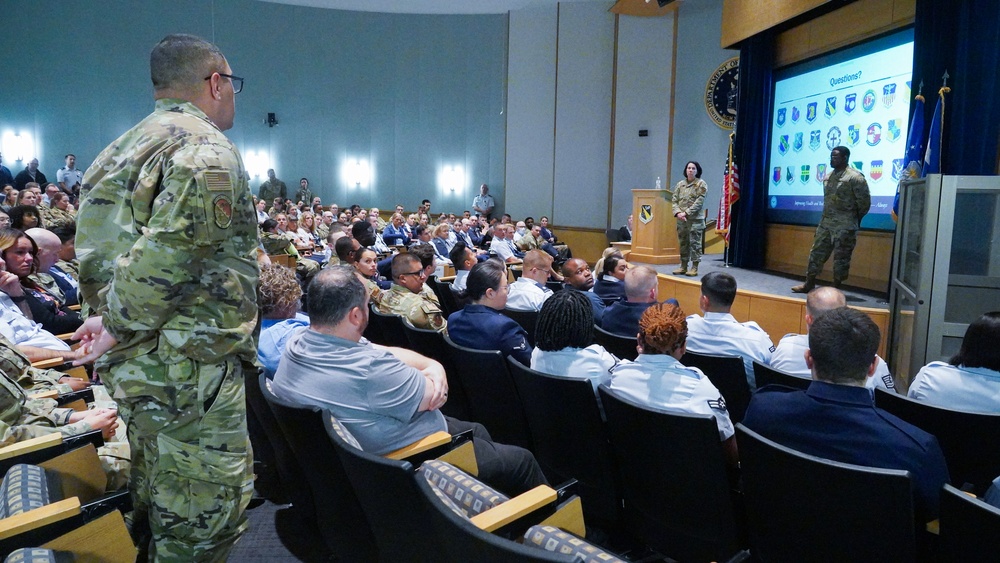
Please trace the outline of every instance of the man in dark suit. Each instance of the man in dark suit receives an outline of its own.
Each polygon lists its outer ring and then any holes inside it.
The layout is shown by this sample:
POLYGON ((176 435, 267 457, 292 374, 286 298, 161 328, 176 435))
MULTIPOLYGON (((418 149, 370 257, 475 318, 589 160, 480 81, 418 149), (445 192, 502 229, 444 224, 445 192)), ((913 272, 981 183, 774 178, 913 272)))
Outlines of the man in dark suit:
POLYGON ((814 379, 805 392, 776 385, 764 387, 754 394, 742 424, 772 440, 803 453, 842 462, 878 468, 907 470, 911 473, 916 513, 922 523, 937 517, 940 488, 949 478, 945 459, 935 437, 875 406, 871 391, 865 388, 866 379, 872 377, 877 367, 876 351, 880 340, 879 329, 867 315, 853 309, 842 307, 825 313, 813 322, 809 332, 809 348, 804 354, 814 379))

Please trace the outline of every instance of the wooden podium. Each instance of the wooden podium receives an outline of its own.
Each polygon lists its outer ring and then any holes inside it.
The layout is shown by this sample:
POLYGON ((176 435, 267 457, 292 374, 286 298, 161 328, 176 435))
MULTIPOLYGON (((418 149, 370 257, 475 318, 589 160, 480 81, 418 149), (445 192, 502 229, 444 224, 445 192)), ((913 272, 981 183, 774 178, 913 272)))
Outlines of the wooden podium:
POLYGON ((629 261, 653 264, 664 264, 679 263, 680 258, 676 230, 676 219, 672 216, 671 191, 662 189, 633 189, 633 205, 634 231, 629 261))

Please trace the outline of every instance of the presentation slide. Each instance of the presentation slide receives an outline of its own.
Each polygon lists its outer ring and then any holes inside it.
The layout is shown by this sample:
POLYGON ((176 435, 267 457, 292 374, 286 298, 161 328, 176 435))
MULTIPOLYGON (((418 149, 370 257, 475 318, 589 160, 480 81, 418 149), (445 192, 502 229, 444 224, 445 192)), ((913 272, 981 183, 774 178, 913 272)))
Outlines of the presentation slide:
POLYGON ((863 228, 891 230, 895 228, 890 214, 897 183, 904 165, 910 108, 913 47, 912 29, 861 44, 775 73, 769 152, 768 205, 768 222, 814 225, 819 223, 823 205, 823 180, 830 170, 829 157, 834 146, 846 146, 850 151, 849 165, 865 174, 872 196, 872 207, 862 223, 863 228))

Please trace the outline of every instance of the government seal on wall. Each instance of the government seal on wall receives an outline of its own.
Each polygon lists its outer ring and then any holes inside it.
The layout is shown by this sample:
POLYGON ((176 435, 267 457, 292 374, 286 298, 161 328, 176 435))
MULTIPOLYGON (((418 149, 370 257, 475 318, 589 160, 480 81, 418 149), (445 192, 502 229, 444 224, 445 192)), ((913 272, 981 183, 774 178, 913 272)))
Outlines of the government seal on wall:
POLYGON ((739 57, 734 57, 721 64, 712 74, 707 83, 705 93, 705 106, 708 114, 715 124, 724 129, 730 130, 734 128, 737 112, 737 90, 739 67, 739 57))

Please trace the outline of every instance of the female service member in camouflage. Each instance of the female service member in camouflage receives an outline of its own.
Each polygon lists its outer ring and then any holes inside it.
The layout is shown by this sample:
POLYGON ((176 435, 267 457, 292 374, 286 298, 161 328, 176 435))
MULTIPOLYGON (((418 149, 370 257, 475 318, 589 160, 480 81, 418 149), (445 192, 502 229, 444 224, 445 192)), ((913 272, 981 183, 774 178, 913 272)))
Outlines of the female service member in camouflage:
POLYGON ((676 275, 685 274, 689 276, 697 276, 702 252, 702 239, 705 228, 705 223, 702 211, 707 189, 707 183, 701 179, 702 171, 700 164, 694 161, 689 161, 685 167, 685 179, 675 185, 672 200, 672 212, 677 221, 677 232, 680 251, 680 267, 672 272, 676 275), (688 267, 689 258, 692 266, 689 271, 688 267))

